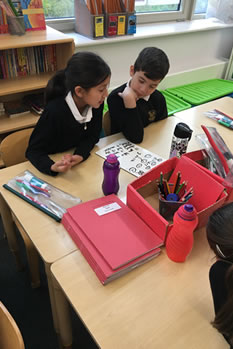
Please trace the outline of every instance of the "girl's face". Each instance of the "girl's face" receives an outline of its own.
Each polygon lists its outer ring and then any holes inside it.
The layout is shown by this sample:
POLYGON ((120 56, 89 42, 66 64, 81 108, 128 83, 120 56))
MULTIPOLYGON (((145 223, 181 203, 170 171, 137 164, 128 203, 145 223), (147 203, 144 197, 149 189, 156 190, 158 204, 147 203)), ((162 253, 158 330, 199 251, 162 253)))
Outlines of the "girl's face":
POLYGON ((105 99, 108 95, 108 89, 110 81, 110 76, 109 76, 100 84, 87 90, 87 91, 83 89, 82 92, 82 101, 84 105, 88 105, 94 108, 99 108, 102 103, 103 103, 105 99))

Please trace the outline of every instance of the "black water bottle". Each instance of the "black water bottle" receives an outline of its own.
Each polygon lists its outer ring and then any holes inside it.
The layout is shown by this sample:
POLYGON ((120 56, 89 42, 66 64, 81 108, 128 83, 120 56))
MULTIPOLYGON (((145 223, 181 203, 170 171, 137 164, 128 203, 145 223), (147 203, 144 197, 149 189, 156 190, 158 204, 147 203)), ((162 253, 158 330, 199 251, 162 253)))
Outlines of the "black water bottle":
POLYGON ((188 125, 182 122, 181 122, 176 125, 172 139, 170 153, 169 158, 175 157, 181 157, 182 154, 186 153, 187 148, 189 140, 191 139, 192 133, 193 132, 188 125))

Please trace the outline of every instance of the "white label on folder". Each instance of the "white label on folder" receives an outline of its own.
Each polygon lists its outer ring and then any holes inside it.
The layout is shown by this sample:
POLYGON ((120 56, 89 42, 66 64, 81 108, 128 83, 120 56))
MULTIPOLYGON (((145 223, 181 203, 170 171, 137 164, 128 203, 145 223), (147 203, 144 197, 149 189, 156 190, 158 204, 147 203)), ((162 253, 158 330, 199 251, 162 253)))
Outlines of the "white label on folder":
POLYGON ((115 202, 110 204, 94 209, 96 213, 100 216, 104 215, 117 210, 121 209, 121 206, 117 203, 115 202))

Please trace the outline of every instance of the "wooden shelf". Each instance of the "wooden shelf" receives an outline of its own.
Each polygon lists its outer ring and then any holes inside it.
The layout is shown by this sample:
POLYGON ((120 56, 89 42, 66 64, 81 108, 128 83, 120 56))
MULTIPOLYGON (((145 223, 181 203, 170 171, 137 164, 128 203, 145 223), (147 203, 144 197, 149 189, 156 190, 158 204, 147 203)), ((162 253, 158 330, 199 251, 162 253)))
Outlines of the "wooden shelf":
POLYGON ((45 88, 49 79, 54 73, 55 72, 51 73, 44 73, 37 75, 32 75, 23 77, 19 77, 12 79, 7 79, 1 80, 1 84, 0 95, 1 96, 23 92, 30 91, 37 89, 45 88))
POLYGON ((12 118, 10 118, 6 115, 4 115, 0 116, 0 134, 3 134, 11 132, 30 127, 34 127, 36 124, 39 118, 39 117, 32 113, 30 113, 28 114, 19 116, 12 118))
POLYGON ((58 31, 52 28, 47 26, 46 30, 32 31, 26 32, 26 34, 19 37, 17 35, 13 35, 7 34, 1 35, 0 46, 0 50, 4 50, 13 48, 28 47, 44 45, 56 44, 59 43, 73 43, 73 39, 65 34, 58 31))
MULTIPOLYGON (((7 34, 1 35, 0 46, 0 51, 3 51, 12 49, 32 47, 48 45, 55 45, 56 59, 56 69, 59 70, 65 68, 68 60, 72 55, 74 51, 74 43, 73 38, 54 29, 47 26, 45 30, 27 32, 19 38, 18 36, 11 35, 7 34)), ((21 100, 24 96, 26 94, 42 92, 49 80, 56 72, 50 72, 48 73, 43 73, 18 77, 17 78, 1 79, 0 98, 0 102, 4 102, 17 99, 21 100)), ((32 113, 12 118, 10 118, 6 115, 0 116, 0 135, 4 136, 9 133, 26 128, 33 127, 36 125, 39 117, 32 113)), ((0 168, 1 166, 1 158, 0 160, 0 168)))

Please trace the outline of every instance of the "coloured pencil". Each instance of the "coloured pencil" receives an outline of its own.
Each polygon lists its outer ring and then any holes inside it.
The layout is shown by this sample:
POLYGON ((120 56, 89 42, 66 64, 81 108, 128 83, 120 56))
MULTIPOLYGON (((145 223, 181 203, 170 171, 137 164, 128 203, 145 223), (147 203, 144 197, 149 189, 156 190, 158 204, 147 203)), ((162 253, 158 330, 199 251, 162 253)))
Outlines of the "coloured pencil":
POLYGON ((181 175, 180 171, 178 171, 176 177, 176 179, 174 185, 173 193, 176 193, 176 191, 178 188, 180 183, 181 175))

